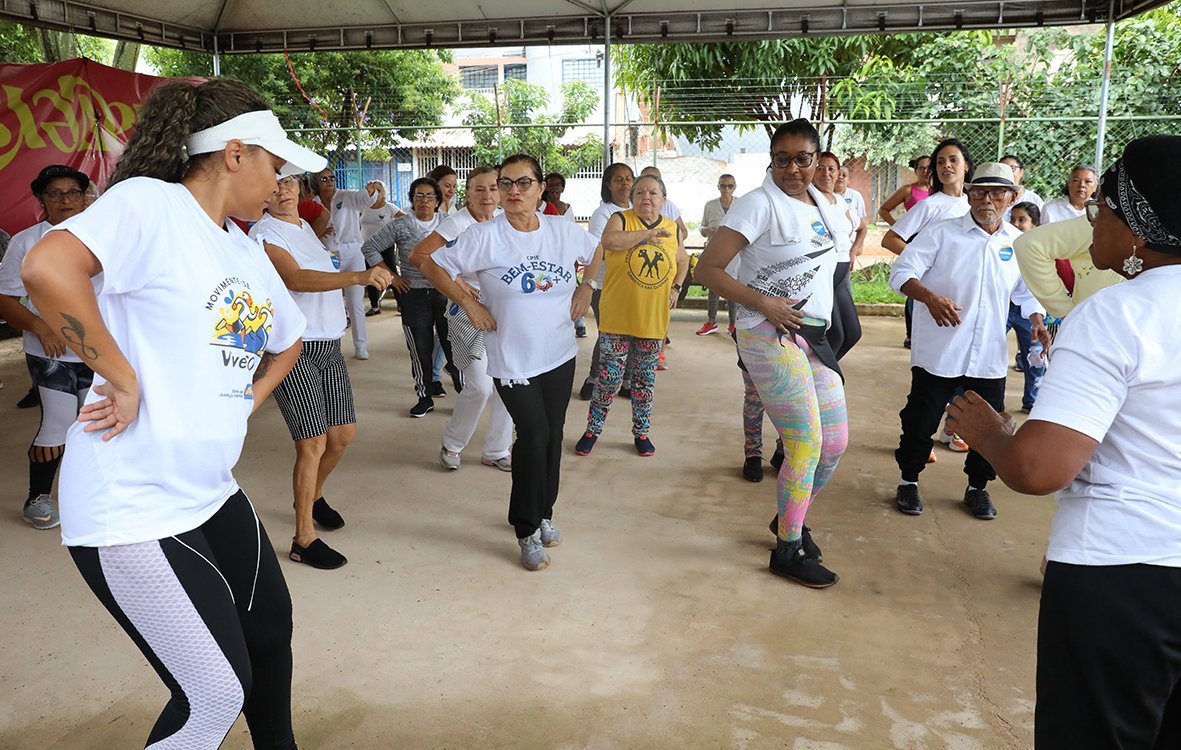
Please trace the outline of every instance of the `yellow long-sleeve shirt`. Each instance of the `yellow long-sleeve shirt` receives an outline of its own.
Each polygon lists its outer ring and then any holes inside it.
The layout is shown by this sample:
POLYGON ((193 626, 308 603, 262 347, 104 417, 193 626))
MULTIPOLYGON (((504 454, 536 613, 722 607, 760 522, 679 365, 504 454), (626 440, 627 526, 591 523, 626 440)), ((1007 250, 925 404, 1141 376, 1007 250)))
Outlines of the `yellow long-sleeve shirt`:
POLYGON ((1113 271, 1096 269, 1088 252, 1092 239, 1092 226, 1085 216, 1040 226, 1025 233, 1014 241, 1014 249, 1024 281, 1033 294, 1052 316, 1063 317, 1079 302, 1099 290, 1124 280, 1113 271), (1054 261, 1061 259, 1069 260, 1074 271, 1075 283, 1072 297, 1057 274, 1054 261))

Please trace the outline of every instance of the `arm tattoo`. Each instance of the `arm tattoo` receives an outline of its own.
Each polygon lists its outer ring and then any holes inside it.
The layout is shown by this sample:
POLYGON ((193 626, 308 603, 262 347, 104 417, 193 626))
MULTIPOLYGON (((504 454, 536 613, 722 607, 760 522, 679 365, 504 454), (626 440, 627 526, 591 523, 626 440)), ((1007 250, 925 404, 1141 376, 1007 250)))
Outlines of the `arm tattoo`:
POLYGON ((256 383, 260 380, 266 377, 277 355, 265 352, 262 356, 252 378, 252 382, 256 383))
POLYGON ((69 324, 59 329, 64 340, 77 346, 79 351, 86 359, 95 360, 99 357, 98 351, 93 347, 85 343, 86 330, 82 322, 69 314, 62 312, 62 318, 69 324))

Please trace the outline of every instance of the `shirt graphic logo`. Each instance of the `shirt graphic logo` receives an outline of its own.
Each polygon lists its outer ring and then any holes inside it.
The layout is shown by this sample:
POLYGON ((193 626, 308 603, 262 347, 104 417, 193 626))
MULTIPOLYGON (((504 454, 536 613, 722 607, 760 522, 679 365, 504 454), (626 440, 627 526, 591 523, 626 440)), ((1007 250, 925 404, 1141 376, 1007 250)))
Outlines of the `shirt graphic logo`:
POLYGON ((627 254, 626 261, 628 274, 632 281, 641 286, 648 289, 655 289, 664 285, 671 276, 673 265, 672 259, 668 257, 663 249, 656 245, 645 242, 632 248, 627 254))
POLYGON ((1013 256, 1013 247, 1006 245, 999 248, 998 253, 1001 260, 1005 261, 1009 261, 1013 256))
POLYGON ((535 256, 530 256, 526 261, 507 269, 500 279, 505 286, 518 283, 523 293, 545 292, 553 288, 560 282, 570 283, 573 277, 572 273, 558 264, 540 260, 535 256))
POLYGON ((811 227, 815 234, 821 236, 826 236, 828 233, 826 226, 824 225, 822 221, 816 220, 811 223, 811 227))
MULTIPOLYGON (((212 345, 229 349, 239 349, 259 357, 267 344, 272 326, 273 312, 272 300, 268 300, 261 305, 256 303, 248 290, 242 289, 235 291, 231 288, 221 300, 227 306, 217 309, 220 316, 214 326, 212 345)), ((223 364, 228 367, 252 368, 253 359, 234 355, 228 351, 223 353, 223 364)))

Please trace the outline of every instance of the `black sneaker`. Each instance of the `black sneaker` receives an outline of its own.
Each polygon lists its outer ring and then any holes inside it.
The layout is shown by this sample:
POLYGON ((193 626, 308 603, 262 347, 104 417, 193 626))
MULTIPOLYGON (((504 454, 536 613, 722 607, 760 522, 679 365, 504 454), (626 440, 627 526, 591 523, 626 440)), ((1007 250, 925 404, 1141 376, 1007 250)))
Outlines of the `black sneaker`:
MULTIPOLYGON (((823 560, 822 552, 811 535, 809 527, 805 526, 802 529, 801 543, 805 556, 818 562, 823 560)), ((777 514, 769 523, 768 527, 772 534, 778 536, 779 530, 779 518, 777 514)))
POLYGON ((576 335, 576 338, 587 338, 587 331, 586 327, 576 327, 575 331, 576 335))
POLYGON ((18 401, 16 405, 18 409, 28 409, 39 405, 41 400, 38 390, 34 387, 32 387, 25 396, 18 401))
POLYGON ((918 485, 904 484, 898 486, 896 496, 896 506, 903 513, 909 515, 920 515, 924 509, 919 494, 918 485))
POLYGON ((784 461, 784 450, 782 444, 778 444, 775 452, 769 462, 774 469, 777 476, 784 461))
POLYGON ((580 389, 579 394, 580 399, 586 401, 591 399, 593 395, 594 384, 590 379, 586 379, 580 389))
POLYGON ((816 560, 808 557, 801 546, 788 544, 779 539, 776 549, 771 552, 769 567, 772 573, 796 582, 810 588, 828 588, 839 581, 839 576, 822 565, 816 560))
POLYGON ((652 442, 647 435, 644 435, 639 437, 634 438, 634 444, 637 451, 640 456, 645 457, 651 456, 655 453, 655 448, 652 442))
POLYGON ((575 453, 580 456, 585 456, 591 453, 597 440, 597 436, 587 431, 579 440, 576 444, 575 449, 575 453))
POLYGON ((433 381, 428 388, 429 395, 433 398, 438 397, 446 397, 447 394, 441 381, 433 381))
POLYGON ((764 478, 764 471, 761 457, 757 456, 746 457, 742 470, 742 475, 745 480, 752 482, 761 482, 764 478))
POLYGON ((410 414, 412 417, 419 418, 423 417, 434 410, 433 400, 429 397, 419 399, 415 406, 410 409, 410 414))
POLYGON ((320 569, 337 569, 348 563, 346 558, 319 539, 316 539, 305 548, 300 546, 293 541, 289 556, 294 562, 301 563, 320 569))
POLYGON ((994 520, 997 516, 997 512, 992 502, 987 489, 972 489, 970 488, 966 490, 963 501, 968 507, 976 518, 983 520, 994 520))
POLYGON ((345 524, 343 517, 327 503, 327 501, 322 497, 314 502, 312 511, 313 519, 321 528, 328 530, 336 530, 342 528, 345 524))

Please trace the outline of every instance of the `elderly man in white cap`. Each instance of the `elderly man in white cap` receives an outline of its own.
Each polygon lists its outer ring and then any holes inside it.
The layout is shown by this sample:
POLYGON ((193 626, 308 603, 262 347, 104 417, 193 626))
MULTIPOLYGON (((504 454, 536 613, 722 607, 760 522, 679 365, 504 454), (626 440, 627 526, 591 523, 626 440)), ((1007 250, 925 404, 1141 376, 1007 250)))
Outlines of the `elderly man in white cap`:
MULTIPOLYGON (((1008 356, 1006 325, 1010 301, 1021 306, 1022 314, 1031 320, 1033 338, 1048 347, 1050 337, 1043 323, 1044 311, 1022 280, 1012 245, 1021 232, 1002 219, 1017 191, 1010 166, 998 162, 978 165, 971 181, 965 185, 970 213, 932 225, 908 245, 894 264, 889 281, 891 288, 916 300, 912 348, 912 386, 905 406, 900 413, 902 433, 895 458, 902 473, 895 501, 900 512, 918 516, 923 510, 917 481, 926 464, 932 445, 931 434, 936 430, 948 402, 958 388, 975 391, 998 411, 1003 411, 1008 356)), ((997 516, 985 485, 997 476, 991 465, 976 451, 969 450, 965 463, 968 485, 963 501, 975 518, 990 520, 997 516)))

